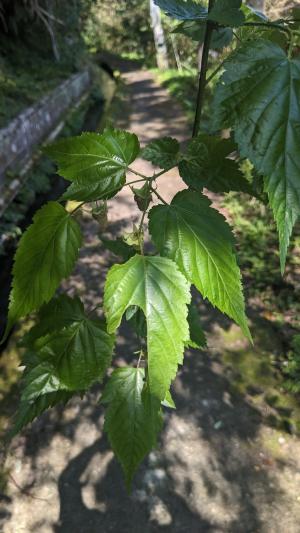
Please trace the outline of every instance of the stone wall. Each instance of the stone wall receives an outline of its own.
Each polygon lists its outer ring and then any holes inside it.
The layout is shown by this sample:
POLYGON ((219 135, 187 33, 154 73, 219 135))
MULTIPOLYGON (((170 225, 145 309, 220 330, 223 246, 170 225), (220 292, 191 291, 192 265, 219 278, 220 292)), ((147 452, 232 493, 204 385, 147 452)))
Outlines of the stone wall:
POLYGON ((72 76, 61 84, 46 96, 32 106, 26 109, 15 118, 6 128, 0 129, 0 215, 8 200, 12 198, 6 198, 5 190, 11 189, 11 193, 8 197, 13 196, 13 191, 17 188, 26 167, 38 145, 49 137, 49 136, 63 119, 66 111, 80 101, 83 96, 89 89, 92 82, 91 72, 87 69, 72 76), (17 175, 14 179, 7 180, 7 172, 17 175))

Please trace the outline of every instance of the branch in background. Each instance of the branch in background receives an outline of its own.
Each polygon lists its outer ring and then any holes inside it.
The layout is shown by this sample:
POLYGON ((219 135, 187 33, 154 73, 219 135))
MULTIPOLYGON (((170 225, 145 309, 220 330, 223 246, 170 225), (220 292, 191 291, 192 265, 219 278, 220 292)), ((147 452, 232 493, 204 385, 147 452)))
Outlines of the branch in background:
MULTIPOLYGON (((202 113, 203 104, 204 98, 204 93, 206 85, 206 79, 210 46, 212 34, 214 28, 214 24, 209 21, 206 23, 206 28, 204 40, 200 72, 199 77, 199 81, 197 98, 195 118, 194 122, 193 131, 193 137, 197 136, 199 130, 202 113)), ((214 0, 209 0, 209 4, 208 8, 209 12, 213 6, 214 0)))

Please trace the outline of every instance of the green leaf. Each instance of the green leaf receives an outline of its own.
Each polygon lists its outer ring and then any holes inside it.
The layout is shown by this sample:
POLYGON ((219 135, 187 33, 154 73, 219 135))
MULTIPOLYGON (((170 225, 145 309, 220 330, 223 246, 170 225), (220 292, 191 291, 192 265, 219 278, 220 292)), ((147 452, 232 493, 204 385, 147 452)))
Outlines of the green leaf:
POLYGON ((9 436, 11 438, 21 431, 23 427, 24 427, 31 422, 49 408, 59 404, 66 404, 71 398, 75 393, 64 390, 60 390, 53 392, 49 393, 45 393, 41 390, 40 395, 30 402, 21 399, 19 407, 17 412, 14 418, 14 424, 12 430, 10 431, 9 436))
POLYGON ((32 402, 41 396, 62 390, 66 390, 66 386, 62 383, 60 381, 55 371, 55 367, 51 363, 47 361, 43 361, 25 374, 24 381, 24 390, 22 394, 22 401, 32 402))
POLYGON ((41 308, 38 317, 38 322, 24 337, 23 344, 27 349, 22 361, 25 367, 22 383, 23 387, 20 405, 12 432, 12 436, 46 409, 58 403, 65 403, 77 392, 83 393, 87 389, 95 382, 102 379, 107 368, 110 364, 114 341, 114 336, 108 334, 104 324, 98 320, 92 320, 85 314, 83 306, 78 297, 72 298, 65 295, 60 295, 41 308))
POLYGON ((188 340, 187 345, 188 346, 195 349, 200 349, 204 348, 207 344, 205 335, 199 321, 199 314, 196 306, 193 301, 189 306, 188 319, 190 335, 190 339, 188 340))
POLYGON ((78 253, 82 238, 80 229, 78 224, 58 202, 49 202, 36 213, 33 219, 33 223, 22 236, 15 257, 13 272, 13 278, 8 317, 8 321, 4 339, 13 325, 20 317, 24 316, 37 309, 44 303, 51 299, 61 280, 67 277, 72 272, 78 253))
POLYGON ((104 199, 109 199, 117 194, 121 189, 124 185, 126 181, 125 174, 122 176, 116 175, 102 180, 97 183, 84 183, 75 181, 74 180, 61 197, 61 200, 65 201, 69 200, 73 201, 88 202, 104 199))
POLYGON ((142 157, 150 162, 154 165, 158 166, 163 169, 167 169, 172 167, 177 164, 179 154, 180 146, 177 140, 170 137, 164 137, 164 138, 150 142, 142 151, 142 157))
POLYGON ((58 295, 60 296, 55 297, 48 303, 43 305, 38 312, 38 321, 25 335, 22 340, 22 344, 28 348, 32 347, 33 343, 38 339, 56 331, 63 329, 65 327, 69 326, 75 322, 82 321, 85 317, 83 305, 79 297, 72 298, 64 294, 58 295))
POLYGON ((60 389, 64 388, 70 390, 83 390, 87 388, 95 381, 101 380, 111 360, 114 341, 114 336, 107 333, 105 324, 99 320, 93 320, 85 313, 81 301, 76 297, 72 299, 64 295, 60 295, 40 310, 38 323, 28 332, 24 339, 24 344, 28 349, 28 354, 26 360, 26 366, 32 367, 31 361, 33 361, 33 367, 46 362, 50 364, 53 369, 53 376, 60 381, 60 389))
POLYGON ((172 409, 176 409, 176 406, 172 397, 170 391, 167 391, 165 398, 161 403, 164 406, 172 409))
POLYGON ((115 254, 116 255, 121 257, 126 261, 131 257, 132 257, 136 254, 136 250, 131 246, 126 243, 122 238, 116 238, 115 240, 111 240, 104 238, 101 235, 101 241, 104 247, 115 254))
MULTIPOLYGON (((287 40, 288 36, 286 32, 281 31, 276 27, 272 26, 272 22, 261 12, 255 9, 250 6, 244 4, 241 8, 245 16, 246 22, 257 22, 261 25, 245 26, 239 27, 237 31, 237 35, 238 39, 243 41, 250 40, 256 40, 261 38, 265 38, 280 45, 284 50, 287 45, 287 40), (269 23, 269 26, 262 24, 269 23)), ((286 26, 282 24, 283 29, 286 26)), ((279 21, 274 21, 277 23, 279 21)))
POLYGON ((123 265, 114 265, 109 271, 105 285, 104 306, 107 318, 109 332, 113 332, 120 325, 121 319, 127 308, 134 305, 140 307, 146 316, 147 328, 147 349, 150 392, 162 401, 176 374, 178 364, 182 362, 183 358, 184 344, 189 336, 187 318, 187 304, 190 300, 189 285, 174 263, 170 259, 158 257, 148 257, 136 255, 123 265))
POLYGON ((122 466, 128 488, 130 488, 133 476, 139 464, 150 450, 156 446, 158 432, 161 428, 162 422, 160 403, 156 398, 151 397, 149 391, 144 384, 145 373, 143 368, 120 368, 114 371, 103 392, 101 402, 108 404, 106 412, 104 429, 107 433, 113 450, 122 466))
MULTIPOLYGON (((136 159, 139 152, 139 143, 137 137, 133 134, 120 130, 108 129, 103 134, 89 133, 85 133, 80 136, 61 140, 50 146, 45 149, 46 153, 54 159, 59 164, 58 173, 65 178, 78 184, 85 185, 95 185, 105 180, 104 189, 108 189, 111 182, 112 188, 117 186, 121 187, 123 183, 126 170, 129 164, 136 159)), ((89 187, 86 194, 90 193, 89 187)))
POLYGON ((178 167, 181 176, 187 185, 197 190, 201 191, 205 188, 217 193, 221 192, 238 191, 246 192, 250 194, 253 192, 251 186, 245 178, 240 170, 237 162, 229 157, 236 149, 236 145, 232 140, 201 134, 189 143, 187 151, 178 167))
POLYGON ((146 320, 145 316, 143 312, 139 307, 135 306, 132 306, 127 309, 126 314, 126 319, 134 330, 138 337, 145 338, 146 338, 147 334, 147 327, 146 320))
POLYGON ((241 9, 242 4, 242 0, 215 0, 214 4, 208 15, 208 19, 212 21, 216 22, 224 26, 237 27, 243 24, 245 20, 245 16, 241 9))
POLYGON ((207 9, 200 4, 192 1, 193 0, 154 0, 154 3, 157 5, 169 16, 176 19, 182 20, 207 19, 207 9))
MULTIPOLYGON (((196 20, 192 20, 190 21, 185 21, 179 24, 173 31, 173 33, 179 33, 184 35, 199 43, 203 43, 205 34, 206 25, 206 21, 196 20)), ((213 49, 221 49, 229 45, 233 37, 232 29, 228 28, 224 28, 218 27, 213 31, 211 39, 211 43, 210 47, 213 49)))
POLYGON ((114 337, 108 334, 103 323, 98 320, 92 320, 85 317, 82 321, 75 322, 71 325, 57 332, 50 335, 39 350, 37 355, 42 360, 52 362, 57 376, 62 384, 69 390, 82 390, 88 388, 96 381, 101 381, 111 361, 112 353, 114 342, 114 337))
POLYGON ((149 216, 149 229, 154 242, 161 254, 174 260, 189 281, 194 284, 204 297, 209 299, 211 303, 236 321, 247 337, 251 338, 246 320, 240 275, 233 249, 233 238, 230 228, 221 214, 210 206, 211 202, 207 197, 193 191, 186 190, 178 193, 173 199, 171 205, 160 205, 151 209, 149 216))
POLYGON ((236 141, 243 156, 249 158, 259 173, 265 176, 265 190, 268 194, 270 203, 273 210, 279 233, 281 269, 284 270, 288 245, 293 227, 300 213, 300 153, 299 149, 300 137, 300 61, 296 59, 289 60, 282 49, 277 45, 268 41, 258 40, 240 48, 230 56, 225 66, 225 72, 217 89, 213 106, 214 112, 213 128, 217 129, 230 126, 234 127, 236 141))

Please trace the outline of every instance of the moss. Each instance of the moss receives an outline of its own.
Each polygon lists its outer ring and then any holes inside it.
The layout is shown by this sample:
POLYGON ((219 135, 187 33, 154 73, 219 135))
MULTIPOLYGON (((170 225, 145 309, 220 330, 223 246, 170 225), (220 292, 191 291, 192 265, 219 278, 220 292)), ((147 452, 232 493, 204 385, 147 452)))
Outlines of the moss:
POLYGON ((260 325, 257 321, 253 329, 254 339, 254 346, 250 346, 245 340, 241 331, 234 324, 227 330, 219 330, 218 350, 222 349, 222 358, 230 383, 230 391, 247 397, 262 413, 268 425, 289 433, 299 433, 300 427, 300 408, 298 397, 285 390, 284 385, 284 377, 274 363, 282 349, 280 336, 271 328, 266 327, 265 323, 260 325))

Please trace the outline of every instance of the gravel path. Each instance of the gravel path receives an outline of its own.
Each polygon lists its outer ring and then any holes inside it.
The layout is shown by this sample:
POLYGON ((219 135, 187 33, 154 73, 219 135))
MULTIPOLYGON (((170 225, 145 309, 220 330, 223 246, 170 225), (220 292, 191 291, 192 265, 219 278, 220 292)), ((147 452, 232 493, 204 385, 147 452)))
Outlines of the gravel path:
MULTIPOLYGON (((159 449, 151 454, 137 474, 131 497, 126 494, 119 466, 114 459, 106 438, 103 434, 103 410, 97 404, 98 390, 89 394, 82 402, 74 398, 65 409, 59 408, 45 414, 20 436, 14 439, 7 462, 10 473, 8 492, 0 502, 0 518, 3 533, 148 533, 152 532, 189 533, 300 533, 300 443, 296 437, 281 433, 267 425, 267 417, 251 398, 233 391, 222 360, 224 343, 219 324, 223 325, 227 331, 235 333, 237 329, 202 303, 203 320, 209 331, 210 352, 190 351, 186 357, 186 363, 174 385, 174 396, 178 410, 167 413, 159 449)), ((187 126, 182 112, 147 71, 134 70, 123 73, 127 97, 118 113, 116 125, 122 125, 137 133, 143 143, 163 135, 172 135, 183 141, 188 135, 187 126)), ((114 258, 102 249, 97 238, 97 225, 87 213, 81 219, 86 244, 75 272, 66 287, 70 293, 77 291, 90 308, 100 302, 104 278, 114 258)), ((109 205, 109 232, 115 235, 127 230, 139 216, 127 187, 109 205)), ((137 345, 125 328, 121 328, 116 362, 121 365, 130 360, 137 345)), ((160 192, 168 200, 181 186, 177 173, 170 173, 168 179, 161 179, 160 192)), ((248 348, 246 341, 239 337, 231 348, 248 348)), ((150 170, 144 161, 138 161, 135 167, 142 171, 150 170)))

